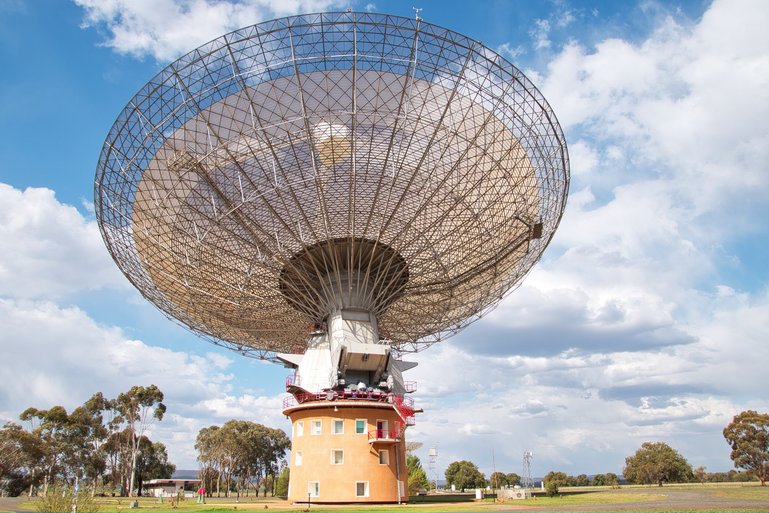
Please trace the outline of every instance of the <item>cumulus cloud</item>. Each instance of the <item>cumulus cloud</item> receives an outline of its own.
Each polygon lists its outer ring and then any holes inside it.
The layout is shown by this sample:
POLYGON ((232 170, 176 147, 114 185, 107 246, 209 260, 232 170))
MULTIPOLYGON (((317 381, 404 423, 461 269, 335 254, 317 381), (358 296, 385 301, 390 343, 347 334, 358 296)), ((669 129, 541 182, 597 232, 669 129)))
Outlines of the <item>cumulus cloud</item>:
POLYGON ((550 62, 542 89, 567 129, 590 135, 593 141, 625 148, 627 162, 614 172, 616 181, 627 181, 627 170, 640 174, 639 178, 666 180, 679 201, 697 215, 730 204, 742 194, 764 195, 769 184, 764 165, 769 160, 767 118, 769 111, 769 65, 766 58, 769 36, 763 28, 769 21, 769 14, 761 2, 744 1, 737 4, 716 1, 697 24, 684 24, 668 16, 645 41, 633 43, 619 39, 604 40, 590 50, 572 41, 550 62))
POLYGON ((159 61, 169 61, 225 33, 269 19, 301 13, 312 13, 325 11, 330 8, 347 5, 338 0, 247 0, 240 2, 231 2, 208 0, 75 0, 85 11, 84 26, 94 27, 104 34, 104 45, 120 53, 139 57, 150 56, 159 61))
POLYGON ((0 421, 18 421, 18 414, 29 406, 45 409, 59 404, 70 410, 81 404, 98 390, 111 398, 135 385, 157 384, 164 393, 169 416, 153 427, 148 436, 166 444, 173 461, 180 467, 195 468, 194 439, 201 427, 225 422, 231 418, 254 418, 275 427, 287 427, 281 412, 281 397, 235 392, 232 358, 215 352, 199 355, 158 346, 156 341, 144 341, 129 337, 119 327, 100 325, 78 306, 61 304, 80 292, 106 288, 126 289, 126 281, 108 255, 94 221, 84 218, 74 207, 58 202, 51 190, 30 188, 22 191, 0 183, 0 244, 5 249, 0 255, 0 343, 4 355, 0 362, 0 421))
MULTIPOLYGON (((719 432, 744 405, 718 394, 725 391, 712 379, 722 355, 713 355, 709 363, 691 361, 686 355, 630 354, 579 355, 567 352, 553 357, 483 357, 446 345, 438 350, 438 358, 424 357, 414 373, 419 382, 435 379, 434 373, 463 377, 453 381, 466 384, 466 390, 453 390, 446 396, 424 397, 421 387, 416 399, 425 410, 408 436, 430 447, 439 444, 443 467, 455 459, 472 459, 488 474, 493 470, 489 444, 495 445, 497 470, 518 472, 523 451, 535 451, 534 472, 537 476, 558 468, 569 473, 621 471, 625 456, 632 454, 645 440, 661 440, 672 444, 696 465, 703 464, 714 470, 727 470, 730 466, 728 451, 719 432), (658 383, 625 395, 610 392, 648 382, 658 383), (479 367, 483 369, 485 387, 478 389, 476 371, 479 367)), ((754 385, 745 383, 744 392, 754 385)))
POLYGON ((768 209, 758 198, 769 192, 767 140, 769 133, 769 89, 762 86, 769 78, 769 39, 763 27, 769 20, 769 10, 746 0, 740 9, 716 1, 697 24, 665 16, 647 38, 634 43, 617 38, 600 41, 591 49, 569 41, 554 57, 541 77, 542 88, 566 128, 572 156, 572 192, 562 225, 542 263, 531 273, 524 285, 489 315, 477 337, 460 337, 461 345, 487 353, 556 354, 571 349, 590 352, 636 351, 695 343, 701 335, 696 323, 702 312, 716 312, 719 305, 711 295, 728 280, 723 264, 736 256, 734 245, 749 236, 767 237, 766 229, 749 220, 762 217, 768 209), (751 94, 733 95, 738 83, 745 83, 751 94), (724 38, 739 23, 740 37, 724 38))
POLYGON ((126 282, 108 255, 95 221, 87 219, 75 208, 58 202, 52 190, 43 188, 28 188, 22 191, 0 182, 0 247, 5 248, 0 254, 0 297, 33 298, 52 298, 70 295, 85 290, 93 290, 106 287, 125 288, 126 282))
POLYGON ((550 34, 551 26, 549 21, 545 19, 540 19, 535 22, 534 28, 531 29, 529 33, 533 41, 533 46, 535 50, 540 50, 550 48, 551 42, 549 38, 550 34))
MULTIPOLYGON (((621 471, 625 458, 647 440, 667 441, 696 464, 723 471, 731 466, 720 430, 742 408, 769 409, 760 391, 767 389, 769 299, 766 282, 732 283, 725 262, 739 259, 737 246, 748 237, 766 242, 766 197, 769 181, 769 14, 765 1, 714 2, 696 23, 655 10, 653 30, 646 37, 602 39, 591 45, 573 39, 558 47, 553 33, 574 23, 575 13, 560 3, 554 16, 537 21, 530 34, 534 47, 553 58, 533 74, 566 129, 572 160, 572 192, 562 225, 543 261, 500 307, 450 342, 431 348, 408 378, 418 379, 417 405, 426 408, 408 438, 424 442, 423 455, 440 440, 440 467, 458 459, 474 459, 486 473, 492 471, 489 444, 495 444, 498 470, 518 471, 523 450, 535 450, 535 475, 557 468, 571 473, 621 471)), ((113 340, 114 351, 96 353, 131 374, 130 355, 157 362, 151 371, 162 375, 170 361, 181 361, 179 384, 169 383, 170 390, 187 395, 173 424, 187 444, 204 419, 222 419, 255 411, 276 422, 277 399, 233 392, 227 362, 197 362, 193 357, 130 340, 113 328, 96 326, 83 312, 38 301, 13 300, 4 304, 6 314, 40 326, 31 338, 64 340, 45 327, 55 322, 89 327, 82 335, 113 340), (197 373, 205 377, 195 386, 191 379, 197 373)), ((106 45, 121 53, 167 60, 225 32, 273 15, 324 9, 331 3, 301 4, 182 2, 79 2, 86 12, 86 23, 103 31, 106 45)), ((62 374, 31 373, 28 381, 33 392, 55 394, 62 374)), ((507 43, 497 47, 510 58, 523 56, 521 47, 507 43)), ((62 348, 49 341, 53 357, 71 364, 62 348)), ((25 335, 17 324, 15 339, 3 339, 3 347, 13 347, 25 335)), ((100 278, 92 286, 103 286, 111 280, 100 278)), ((74 225, 89 223, 74 216, 74 225)))
POLYGON ((496 52, 505 57, 515 64, 516 59, 525 53, 525 49, 521 46, 513 46, 509 43, 503 43, 496 48, 496 52))
POLYGON ((148 434, 153 440, 165 443, 174 462, 182 468, 195 468, 194 441, 198 431, 207 425, 220 424, 232 418, 256 419, 275 427, 288 427, 280 413, 281 397, 233 394, 233 375, 229 370, 232 360, 216 353, 197 355, 152 345, 146 342, 129 338, 118 328, 99 325, 78 307, 61 307, 46 301, 2 299, 0 303, 0 345, 3 349, 3 358, 0 364, 0 420, 18 422, 18 414, 29 406, 45 409, 60 404, 69 410, 81 404, 98 390, 111 398, 135 385, 156 384, 164 393, 169 415, 161 422, 156 423, 148 434))

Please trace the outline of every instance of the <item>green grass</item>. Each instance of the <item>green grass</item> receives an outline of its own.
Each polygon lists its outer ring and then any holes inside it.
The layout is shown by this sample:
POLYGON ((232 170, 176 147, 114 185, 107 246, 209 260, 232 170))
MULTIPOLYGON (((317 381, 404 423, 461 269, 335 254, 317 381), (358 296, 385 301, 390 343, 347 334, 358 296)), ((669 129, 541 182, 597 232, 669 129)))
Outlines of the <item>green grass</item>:
POLYGON ((540 497, 523 500, 512 501, 508 501, 504 504, 509 504, 525 506, 534 506, 540 508, 556 507, 560 508, 568 506, 609 505, 615 504, 617 505, 638 502, 652 501, 664 499, 665 495, 656 491, 652 490, 641 492, 627 493, 623 493, 619 490, 608 489, 604 491, 590 492, 552 497, 540 497))
MULTIPOLYGON (((391 513, 402 511, 427 513, 492 512, 516 509, 530 509, 544 511, 590 510, 591 506, 601 510, 612 510, 613 506, 618 510, 661 512, 666 511, 711 511, 718 510, 711 501, 731 501, 729 507, 730 511, 756 511, 756 503, 767 505, 758 509, 769 512, 769 487, 760 487, 748 484, 742 486, 709 484, 705 485, 667 486, 637 486, 589 491, 549 498, 544 496, 523 500, 511 500, 503 503, 495 502, 491 499, 468 502, 439 502, 449 500, 456 501, 457 497, 428 496, 426 502, 397 505, 311 505, 310 512, 391 513), (678 502, 668 502, 671 497, 678 498, 678 502), (686 497, 684 503, 680 502, 680 497, 686 497), (743 504, 739 501, 754 501, 743 504)), ((181 512, 191 512, 256 511, 290 513, 307 511, 307 506, 302 504, 294 505, 278 499, 248 497, 237 502, 234 498, 210 498, 207 504, 198 504, 194 498, 179 502, 173 510, 168 500, 161 503, 155 498, 139 498, 139 509, 129 509, 131 500, 127 498, 96 498, 102 513, 181 512)), ((28 501, 21 504, 23 509, 35 512, 34 501, 28 501)))
MULTIPOLYGON (((399 511, 441 512, 493 511, 507 506, 552 507, 575 506, 594 504, 621 504, 632 502, 651 500, 660 496, 650 493, 627 495, 618 495, 602 492, 595 492, 577 495, 549 498, 540 498, 496 503, 490 500, 467 502, 441 502, 437 499, 430 502, 412 504, 371 506, 359 505, 311 505, 310 511, 336 511, 341 510, 352 513, 392 513, 395 508, 399 511)), ((141 513, 143 511, 155 513, 174 512, 266 511, 273 510, 283 513, 303 512, 307 510, 306 505, 291 505, 285 501, 248 499, 237 502, 233 499, 209 499, 207 504, 199 504, 194 500, 186 500, 176 504, 176 508, 172 509, 167 499, 161 505, 156 498, 138 498, 139 509, 130 509, 130 500, 126 498, 121 499, 101 499, 97 501, 102 513, 129 512, 141 513), (265 504, 269 509, 264 509, 265 504)), ((34 511, 34 501, 22 503, 22 508, 34 511)))
MULTIPOLYGON (((746 486, 744 487, 727 487, 708 490, 709 489, 704 490, 708 493, 722 497, 734 499, 765 500, 769 501, 769 485, 765 487, 755 486, 746 486)), ((767 504, 767 509, 769 509, 769 502, 767 504)))

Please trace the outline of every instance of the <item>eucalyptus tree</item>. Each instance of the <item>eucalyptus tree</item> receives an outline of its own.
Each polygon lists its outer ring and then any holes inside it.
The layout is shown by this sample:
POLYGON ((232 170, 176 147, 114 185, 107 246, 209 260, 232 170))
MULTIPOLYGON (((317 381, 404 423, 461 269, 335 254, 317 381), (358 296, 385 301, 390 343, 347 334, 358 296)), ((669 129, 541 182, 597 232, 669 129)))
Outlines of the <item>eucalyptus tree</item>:
POLYGON ((116 413, 115 422, 126 427, 130 434, 130 451, 131 457, 129 475, 129 486, 128 493, 130 497, 134 494, 135 474, 136 463, 139 452, 139 442, 148 427, 155 420, 161 421, 167 408, 162 402, 164 398, 163 392, 154 384, 147 387, 135 386, 128 391, 118 395, 114 402, 114 409, 116 413))
POLYGON ((746 469, 750 474, 754 475, 759 479, 761 486, 765 486, 766 481, 769 476, 769 414, 762 414, 752 410, 746 410, 735 416, 723 431, 723 435, 732 449, 730 456, 734 463, 735 467, 746 469))
POLYGON ((290 446, 290 440, 282 430, 271 428, 252 422, 240 420, 230 420, 220 427, 212 426, 201 429, 197 435, 195 447, 198 452, 198 460, 201 465, 201 479, 216 479, 216 492, 218 497, 224 484, 225 494, 229 494, 234 484, 238 495, 244 490, 247 494, 250 484, 264 483, 267 492, 267 481, 275 479, 285 461, 285 454, 290 446))
POLYGON ((201 429, 196 438, 195 448, 198 452, 197 458, 201 465, 201 478, 207 490, 213 489, 213 482, 205 480, 216 478, 216 491, 218 497, 220 494, 220 489, 222 474, 222 465, 224 450, 223 440, 220 434, 221 427, 217 426, 210 426, 201 429))
POLYGON ((424 470, 419 459, 416 455, 411 454, 407 456, 407 462, 406 462, 408 478, 408 491, 409 495, 417 495, 420 490, 429 488, 429 483, 426 472, 424 470))
POLYGON ((8 422, 0 430, 0 482, 5 493, 12 496, 22 493, 25 487, 29 488, 30 497, 38 480, 43 459, 42 445, 38 437, 17 424, 8 422))
POLYGON ((693 474, 692 467, 682 455, 668 445, 662 442, 644 442, 634 455, 626 458, 626 466, 623 471, 624 476, 631 482, 641 484, 656 484, 660 486, 664 483, 681 482, 689 482, 693 474))
POLYGON ((65 409, 61 406, 55 406, 47 410, 42 410, 32 407, 26 409, 20 416, 21 421, 29 421, 33 427, 35 418, 38 422, 31 432, 37 439, 39 443, 40 455, 39 463, 43 472, 43 497, 47 494, 49 485, 56 479, 57 475, 64 475, 63 461, 66 455, 67 445, 67 432, 69 417, 65 409))
POLYGON ((483 487, 487 484, 484 476, 475 464, 466 460, 452 462, 445 470, 445 477, 448 485, 452 485, 457 489, 464 491, 463 489, 483 487))
POLYGON ((148 480, 153 479, 170 479, 176 469, 175 465, 169 462, 166 448, 164 444, 160 442, 153 442, 144 435, 139 442, 140 451, 136 461, 136 469, 137 491, 138 495, 141 495, 143 483, 148 480))

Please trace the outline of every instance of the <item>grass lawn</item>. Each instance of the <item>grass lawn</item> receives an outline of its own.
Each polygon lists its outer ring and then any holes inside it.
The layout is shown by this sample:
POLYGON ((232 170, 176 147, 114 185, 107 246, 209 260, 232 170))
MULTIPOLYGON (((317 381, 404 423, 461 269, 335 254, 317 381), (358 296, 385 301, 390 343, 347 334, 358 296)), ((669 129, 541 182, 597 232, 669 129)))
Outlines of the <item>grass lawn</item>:
MULTIPOLYGON (((486 500, 466 502, 439 502, 440 496, 430 496, 430 502, 398 505, 311 505, 309 510, 327 512, 336 511, 370 513, 392 513, 396 510, 401 511, 433 513, 444 512, 489 512, 523 510, 538 511, 623 511, 666 512, 745 511, 769 511, 769 488, 746 484, 742 486, 709 484, 696 485, 653 487, 623 487, 619 489, 606 489, 550 498, 540 497, 523 500, 511 500, 503 503, 486 500)), ((156 498, 138 498, 139 509, 130 509, 131 500, 124 498, 98 498, 97 502, 102 512, 181 512, 262 511, 276 510, 282 513, 307 511, 307 506, 302 504, 295 505, 279 499, 250 497, 239 501, 233 498, 209 498, 207 504, 197 504, 196 499, 186 499, 172 508, 168 500, 161 503, 156 498)), ((20 503, 20 509, 35 511, 34 500, 20 503)))

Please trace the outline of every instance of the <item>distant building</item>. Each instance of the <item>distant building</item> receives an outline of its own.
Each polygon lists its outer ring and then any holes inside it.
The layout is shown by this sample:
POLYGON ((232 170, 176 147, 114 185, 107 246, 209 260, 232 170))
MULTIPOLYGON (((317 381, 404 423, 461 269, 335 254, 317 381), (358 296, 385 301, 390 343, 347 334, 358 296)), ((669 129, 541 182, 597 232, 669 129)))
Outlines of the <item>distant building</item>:
POLYGON ((144 482, 142 486, 145 496, 158 497, 173 497, 178 496, 180 492, 186 497, 190 498, 194 497, 201 484, 201 479, 153 479, 144 482))

